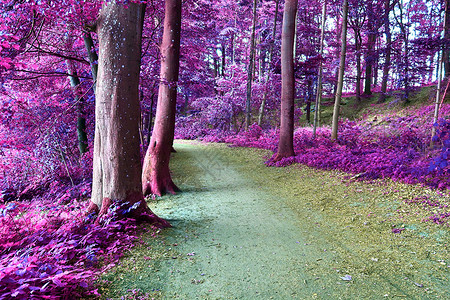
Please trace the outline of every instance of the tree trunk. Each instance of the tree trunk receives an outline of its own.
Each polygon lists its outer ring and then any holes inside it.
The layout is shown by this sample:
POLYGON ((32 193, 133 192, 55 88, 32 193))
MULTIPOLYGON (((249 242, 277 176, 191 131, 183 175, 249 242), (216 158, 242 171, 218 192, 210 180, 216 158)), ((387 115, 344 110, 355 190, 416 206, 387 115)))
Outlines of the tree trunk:
POLYGON ((377 103, 382 103, 385 101, 387 94, 387 86, 390 68, 391 58, 391 45, 392 39, 391 35, 389 18, 390 8, 390 0, 385 0, 385 12, 384 21, 386 40, 385 61, 383 67, 383 74, 381 86, 381 92, 377 103))
POLYGON ((245 114, 245 130, 248 130, 251 120, 251 99, 252 89, 253 73, 253 69, 255 50, 255 41, 256 19, 256 12, 257 0, 253 0, 253 12, 252 29, 250 43, 250 53, 248 70, 247 83, 246 99, 245 114))
POLYGON ((221 75, 222 79, 223 78, 225 77, 226 61, 226 50, 225 43, 222 43, 221 47, 222 57, 221 75))
POLYGON ((144 16, 143 4, 131 3, 126 7, 113 1, 103 6, 98 21, 97 29, 99 40, 99 65, 96 95, 96 120, 94 150, 92 194, 90 206, 88 212, 97 211, 100 217, 107 213, 109 206, 114 202, 134 208, 129 214, 139 220, 151 222, 161 227, 170 226, 167 222, 157 217, 151 212, 143 198, 141 182, 141 166, 139 136, 139 129, 140 107, 138 90, 141 52, 142 20, 144 16))
POLYGON ((365 95, 369 95, 373 94, 371 89, 374 75, 373 76, 374 62, 374 47, 376 35, 372 34, 369 34, 368 41, 368 47, 366 59, 366 65, 365 80, 364 93, 365 95))
POLYGON ((311 122, 311 108, 312 96, 311 98, 313 87, 313 82, 311 76, 308 76, 307 83, 307 90, 305 99, 306 101, 306 120, 309 125, 311 122))
POLYGON ((294 48, 295 22, 298 0, 286 0, 284 9, 282 34, 281 57, 282 88, 281 95, 281 112, 280 137, 278 147, 278 151, 274 161, 277 161, 283 158, 294 156, 293 138, 294 126, 294 105, 295 89, 294 66, 293 52, 294 48))
POLYGON ((176 106, 177 92, 177 86, 179 70, 180 41, 181 19, 182 0, 165 0, 165 14, 163 40, 161 46, 161 66, 160 81, 155 122, 151 140, 144 159, 144 166, 142 176, 142 180, 143 184, 142 188, 144 195, 152 194, 161 195, 168 192, 174 194, 178 189, 171 179, 169 164, 170 157, 174 136, 176 106))
POLYGON ((356 98, 357 102, 361 102, 361 47, 362 41, 360 32, 359 27, 355 32, 355 39, 356 59, 356 91, 355 89, 356 94, 356 98))
MULTIPOLYGON (((442 48, 442 55, 437 55, 441 57, 438 59, 437 70, 438 70, 437 83, 437 88, 435 102, 435 107, 433 119, 430 147, 434 144, 433 138, 436 134, 436 128, 434 125, 438 120, 439 114, 441 94, 441 88, 442 78, 443 66, 446 73, 445 66, 445 60, 446 58, 444 54, 447 48, 445 44, 442 48)), ((447 26, 448 26, 450 16, 448 13, 448 1, 446 1, 446 7, 444 19, 444 40, 446 34, 448 30, 447 26)), ((445 92, 444 95, 445 98, 445 92)))
POLYGON ((258 125, 261 126, 263 120, 265 107, 267 100, 267 96, 268 90, 267 85, 269 81, 271 70, 272 72, 272 65, 273 51, 276 33, 278 14, 279 4, 279 0, 275 0, 276 4, 275 11, 274 22, 272 34, 272 39, 269 48, 269 68, 267 68, 266 78, 265 83, 265 87, 262 101, 260 106, 258 120, 258 125))
MULTIPOLYGON (((366 67, 365 78, 364 95, 371 95, 372 93, 371 88, 373 80, 373 68, 375 60, 374 47, 375 49, 376 35, 375 30, 375 26, 374 13, 372 1, 368 1, 367 7, 368 25, 367 50, 365 59, 366 67)), ((362 43, 362 38, 361 41, 362 43)))
POLYGON ((326 19, 327 2, 326 0, 323 2, 322 13, 321 35, 320 42, 320 51, 319 53, 321 60, 319 65, 318 78, 317 90, 315 104, 314 122, 313 129, 313 138, 316 138, 317 127, 320 126, 320 107, 322 96, 322 90, 323 68, 323 64, 322 59, 324 47, 324 38, 326 19))
POLYGON ((448 78, 450 75, 450 0, 445 0, 445 9, 444 30, 444 44, 443 59, 445 74, 444 78, 448 78))
POLYGON ((84 98, 79 96, 79 90, 80 81, 76 70, 74 65, 72 61, 66 60, 71 87, 74 89, 74 94, 77 110, 77 126, 78 148, 81 155, 87 152, 88 146, 88 141, 86 131, 86 120, 84 112, 84 105, 85 103, 84 98))
POLYGON ((346 50, 347 42, 346 38, 347 34, 347 29, 348 7, 348 0, 343 0, 343 12, 342 29, 342 33, 341 37, 342 39, 340 59, 339 73, 338 78, 333 115, 332 124, 332 130, 331 139, 336 140, 337 138, 339 114, 340 105, 342 93, 344 77, 345 66, 346 50))
POLYGON ((432 130, 431 137, 431 141, 430 146, 433 146, 433 138, 436 134, 436 128, 434 125, 438 120, 439 115, 440 101, 441 95, 440 97, 441 89, 442 74, 443 60, 443 56, 440 57, 442 58, 438 61, 437 70, 438 68, 437 86, 435 102, 435 108, 433 118, 432 130))
POLYGON ((152 128, 153 124, 153 116, 154 98, 155 94, 153 92, 151 95, 151 100, 149 114, 147 126, 147 133, 146 140, 147 148, 150 143, 151 137, 152 128))
POLYGON ((85 32, 83 36, 84 41, 86 50, 87 50, 89 62, 90 62, 91 69, 94 85, 94 93, 95 91, 95 83, 97 79, 98 69, 98 56, 95 50, 94 43, 90 32, 85 32))
POLYGON ((405 7, 403 0, 398 3, 398 10, 400 15, 400 19, 398 20, 398 24, 400 28, 400 34, 403 38, 404 46, 403 52, 401 56, 404 62, 403 65, 403 69, 402 74, 398 74, 403 77, 402 80, 404 84, 404 92, 401 96, 403 101, 408 104, 409 100, 409 56, 409 25, 408 27, 409 19, 409 13, 405 7), (404 10, 406 10, 407 15, 406 17, 407 19, 405 23, 404 16, 404 10))

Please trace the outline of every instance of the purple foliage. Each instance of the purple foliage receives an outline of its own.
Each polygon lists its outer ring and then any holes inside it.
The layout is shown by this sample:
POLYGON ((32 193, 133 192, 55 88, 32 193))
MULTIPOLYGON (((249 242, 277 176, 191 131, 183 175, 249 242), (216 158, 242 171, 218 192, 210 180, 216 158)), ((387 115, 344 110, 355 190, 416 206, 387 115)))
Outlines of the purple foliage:
POLYGON ((92 217, 85 217, 87 202, 78 202, 77 197, 72 198, 74 190, 83 190, 80 186, 61 194, 57 201, 47 200, 35 200, 31 202, 10 202, 0 206, 0 299, 69 299, 93 296, 99 296, 94 281, 100 273, 114 266, 127 249, 131 248, 136 238, 135 234, 145 229, 137 226, 134 219, 120 218, 120 214, 125 210, 131 210, 113 203, 108 215, 99 226, 92 222, 92 217))

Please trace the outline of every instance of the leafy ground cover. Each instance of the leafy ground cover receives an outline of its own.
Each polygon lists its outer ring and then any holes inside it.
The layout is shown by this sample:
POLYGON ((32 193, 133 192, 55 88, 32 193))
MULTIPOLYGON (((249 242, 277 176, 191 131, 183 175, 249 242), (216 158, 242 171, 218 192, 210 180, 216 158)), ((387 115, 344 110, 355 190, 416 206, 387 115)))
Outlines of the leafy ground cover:
POLYGON ((0 205, 0 299, 62 299, 95 298, 99 296, 95 280, 99 275, 115 265, 118 261, 135 243, 138 235, 145 231, 155 233, 154 229, 149 227, 137 226, 135 220, 120 218, 125 210, 130 210, 123 205, 113 205, 108 215, 98 224, 93 223, 92 216, 85 216, 87 201, 83 200, 90 191, 90 183, 84 183, 69 189, 63 190, 57 195, 44 195, 31 201, 14 201, 0 205))

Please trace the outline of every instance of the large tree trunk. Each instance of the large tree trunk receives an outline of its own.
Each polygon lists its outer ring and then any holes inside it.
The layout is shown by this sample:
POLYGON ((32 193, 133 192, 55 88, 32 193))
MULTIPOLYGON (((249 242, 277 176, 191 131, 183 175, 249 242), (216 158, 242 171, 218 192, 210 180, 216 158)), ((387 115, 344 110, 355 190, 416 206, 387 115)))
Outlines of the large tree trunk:
POLYGON ((98 211, 100 217, 107 213, 109 207, 113 202, 134 207, 129 216, 142 220, 154 223, 159 227, 170 226, 167 222, 154 215, 148 207, 142 194, 139 130, 140 109, 138 92, 141 52, 142 21, 144 16, 143 4, 131 3, 127 6, 113 1, 103 6, 98 21, 97 31, 99 39, 99 63, 95 110, 96 120, 94 148, 93 181, 91 203, 89 211, 98 211))
POLYGON ((155 123, 151 140, 144 159, 144 166, 142 176, 142 188, 144 195, 152 194, 161 195, 168 192, 174 194, 178 189, 171 179, 169 164, 170 157, 174 136, 176 106, 177 90, 177 85, 179 70, 180 38, 181 22, 181 12, 182 0, 165 0, 165 14, 163 40, 161 46, 161 63, 160 82, 155 123))
POLYGON ((254 66, 255 45, 255 41, 256 19, 256 10, 257 0, 253 0, 253 10, 252 29, 250 43, 250 53, 248 69, 247 84, 246 98, 245 115, 245 130, 248 130, 251 120, 251 102, 252 86, 254 66))
POLYGON ((278 151, 274 161, 277 161, 283 158, 294 156, 293 138, 294 126, 294 105, 295 89, 294 66, 293 52, 294 46, 295 22, 298 0, 286 0, 284 9, 282 34, 281 57, 282 88, 281 95, 281 113, 280 136, 278 147, 278 151))
POLYGON ((346 38, 347 34, 347 29, 348 7, 348 0, 344 0, 343 5, 342 36, 340 60, 339 73, 336 92, 332 123, 332 127, 331 140, 337 140, 338 125, 340 104, 342 95, 343 83, 344 79, 345 63, 346 52, 347 40, 346 38))

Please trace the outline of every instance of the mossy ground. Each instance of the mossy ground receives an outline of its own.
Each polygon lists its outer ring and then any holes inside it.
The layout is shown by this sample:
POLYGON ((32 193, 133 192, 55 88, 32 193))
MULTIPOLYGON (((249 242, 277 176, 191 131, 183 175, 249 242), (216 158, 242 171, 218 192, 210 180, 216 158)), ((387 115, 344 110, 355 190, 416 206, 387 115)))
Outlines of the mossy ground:
POLYGON ((103 276, 101 292, 105 298, 120 299, 121 295, 129 299, 191 299, 193 294, 198 299, 282 299, 288 294, 290 298, 351 299, 445 299, 450 293, 449 227, 421 221, 433 212, 403 202, 426 193, 449 205, 448 197, 432 190, 388 181, 360 182, 352 180, 345 174, 332 171, 323 171, 297 165, 284 168, 268 168, 262 162, 271 154, 266 151, 246 148, 229 148, 224 145, 201 145, 182 142, 172 160, 172 168, 176 182, 184 192, 174 196, 165 196, 149 202, 150 207, 161 216, 169 219, 176 226, 172 229, 162 231, 157 238, 143 236, 141 242, 116 269, 103 276), (264 247, 278 241, 278 255, 264 247), (234 181, 213 175, 240 177, 234 181), (346 275, 352 275, 350 282, 339 278, 346 275), (405 228, 399 233, 393 233, 392 228, 405 228), (238 185, 242 186, 242 191, 234 188, 238 185))
MULTIPOLYGON (((344 119, 357 120, 365 116, 370 115, 391 113, 395 111, 405 111, 406 114, 409 108, 418 108, 424 105, 433 105, 435 100, 436 86, 428 86, 419 88, 410 92, 409 101, 406 103, 400 99, 401 91, 396 91, 386 98, 383 104, 378 103, 379 93, 374 93, 369 96, 363 96, 360 102, 357 101, 355 96, 347 96, 342 98, 341 102, 340 117, 344 119)), ((331 125, 334 106, 334 98, 324 98, 322 102, 321 111, 321 123, 325 125, 331 125)), ((306 112, 300 118, 299 126, 310 126, 306 120, 306 112)), ((312 112, 310 122, 313 123, 314 112, 312 112)))

